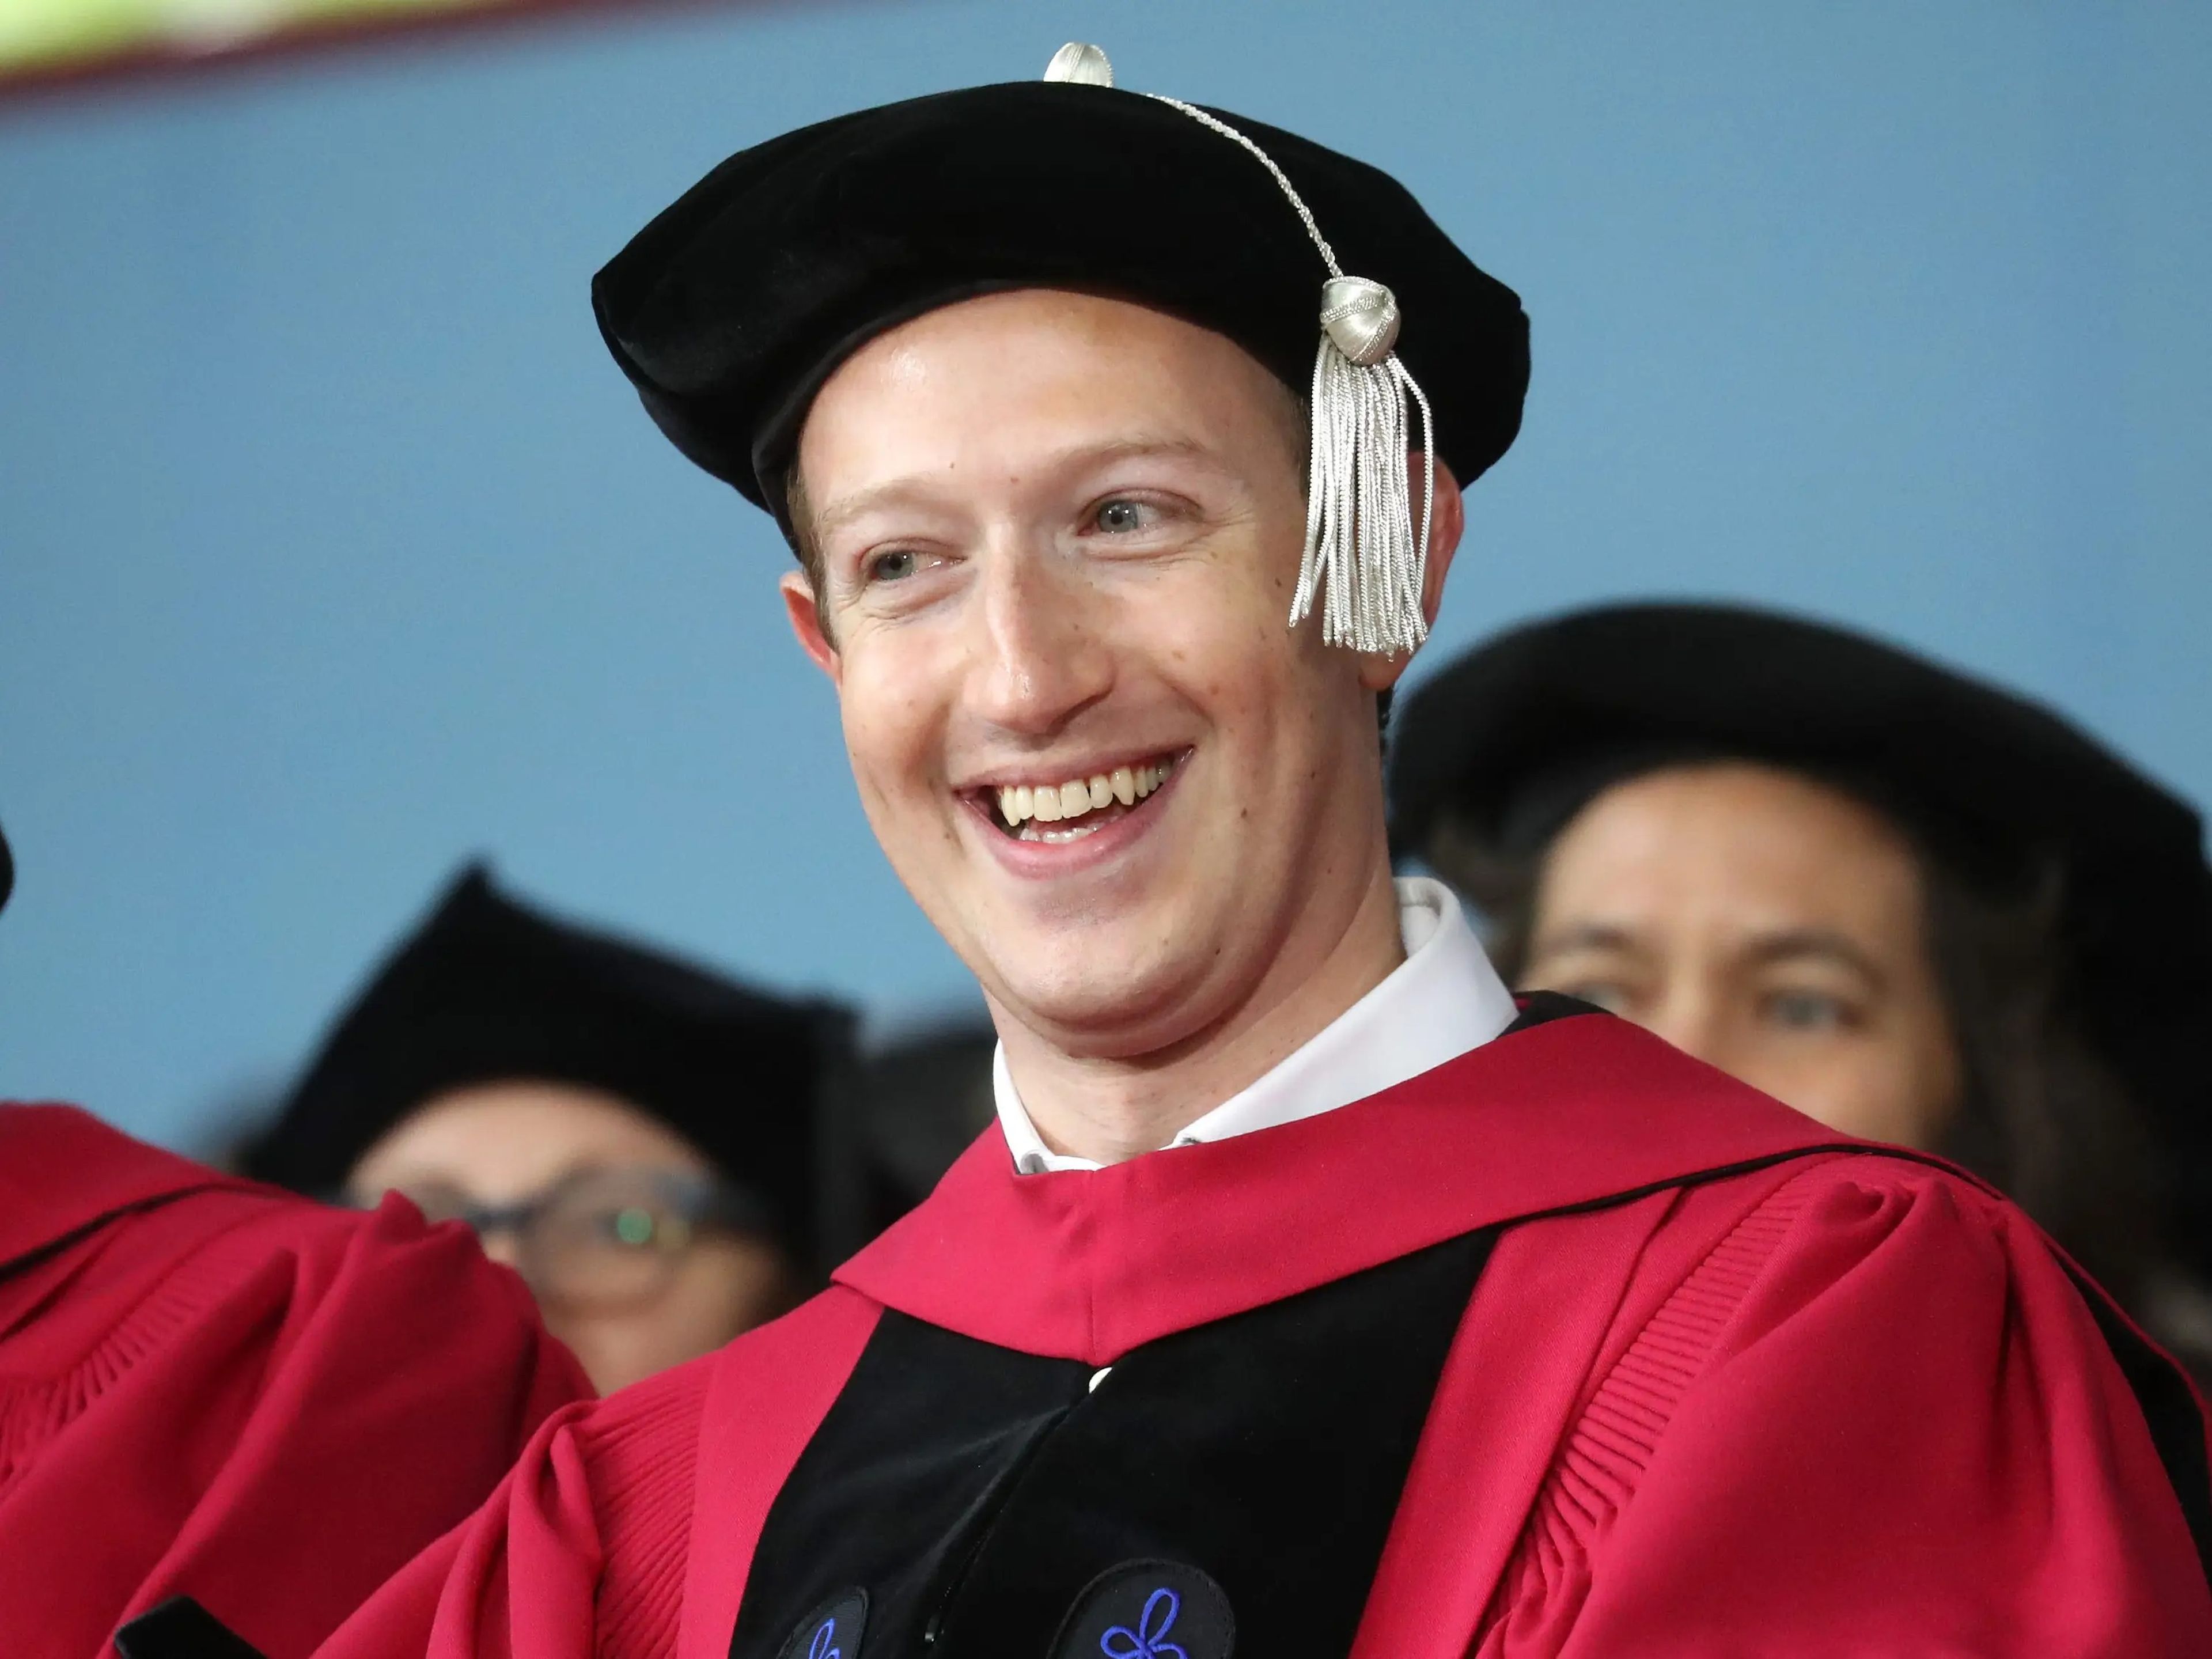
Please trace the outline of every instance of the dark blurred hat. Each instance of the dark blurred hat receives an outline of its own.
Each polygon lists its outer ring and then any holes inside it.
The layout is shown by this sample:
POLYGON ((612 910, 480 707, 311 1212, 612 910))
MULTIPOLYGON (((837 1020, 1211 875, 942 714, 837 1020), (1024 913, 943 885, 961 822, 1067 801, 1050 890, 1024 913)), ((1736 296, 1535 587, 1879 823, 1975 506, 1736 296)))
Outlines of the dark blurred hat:
MULTIPOLYGON (((812 397, 838 365, 871 338, 933 308, 993 292, 1042 286, 1131 300, 1228 336, 1303 396, 1314 376, 1323 262, 1299 216, 1261 161, 1168 102, 1109 86, 1050 81, 982 86, 862 111, 793 131, 730 157, 644 228, 595 278, 592 301, 604 337, 657 423, 686 456, 785 521, 781 481, 812 397)), ((1516 436, 1528 373, 1528 321, 1514 293, 1476 268, 1398 182, 1376 169, 1266 124, 1212 112, 1261 146, 1302 195, 1345 269, 1393 289, 1404 320, 1396 351, 1432 401, 1438 453, 1464 483, 1489 468, 1516 436)))
POLYGON ((826 1071, 838 1063, 850 1022, 836 1006, 773 997, 626 940, 551 919, 502 895, 478 865, 455 879, 428 921, 390 957, 338 1022, 270 1131, 245 1154, 246 1173, 304 1192, 336 1192, 363 1152, 417 1107, 448 1091, 496 1081, 535 1080, 582 1085, 618 1097, 673 1128, 773 1218, 784 1243, 802 1256, 811 1254, 815 1206, 817 1107, 826 1071))
POLYGON ((1442 829, 1472 848, 1510 858, 1534 854, 1603 787, 1661 764, 1699 759, 1748 758, 1809 773, 1861 794, 1969 877, 2000 883, 2054 862, 2063 881, 2059 938, 2091 1036, 2145 1107, 2187 1147, 2205 1153, 2203 1179, 2212 1183, 2212 883, 2197 813, 2052 711, 1868 637, 1770 612, 1717 605, 1639 605, 1595 608, 1507 632, 1461 658, 1405 699, 1395 735, 1389 788, 1394 848, 1419 854, 1442 829))
POLYGON ((971 1015, 945 1024, 912 1030, 870 1048, 843 1078, 831 1105, 836 1118, 828 1140, 836 1148, 826 1187, 830 1211, 824 1230, 825 1260, 839 1261, 860 1249, 928 1194, 953 1162, 995 1119, 993 1073, 997 1036, 987 1018, 971 1015))

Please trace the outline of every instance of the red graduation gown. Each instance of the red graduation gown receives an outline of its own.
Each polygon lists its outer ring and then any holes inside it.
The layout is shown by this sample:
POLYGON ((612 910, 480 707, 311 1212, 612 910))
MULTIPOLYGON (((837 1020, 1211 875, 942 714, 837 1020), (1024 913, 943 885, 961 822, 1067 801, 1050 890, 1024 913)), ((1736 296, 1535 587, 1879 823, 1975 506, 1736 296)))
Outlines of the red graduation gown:
MULTIPOLYGON (((2187 1383, 2079 1288, 2063 1261, 2014 1207, 1967 1178, 1922 1161, 1847 1142, 1620 1022, 1591 1014, 1523 1029, 1382 1095, 1310 1121, 1085 1173, 1014 1176, 995 1129, 969 1152, 930 1200, 842 1270, 827 1293, 718 1353, 550 1423, 487 1507, 389 1585, 333 1639, 329 1659, 431 1654, 441 1659, 725 1659, 743 1609, 782 1592, 766 1578, 809 1558, 775 1543, 809 1503, 823 1443, 859 1430, 838 1407, 888 1331, 1048 1365, 1127 1369, 1163 1348, 1488 1228, 1494 1243, 1451 1328, 1375 1565, 1364 1571, 1352 1659, 1652 1653, 2212 1654, 2212 1602, 2185 1504, 2203 1511, 2203 1412, 2187 1383)), ((1165 1653, 1162 1602, 1107 1633, 1106 1653, 1165 1653)), ((905 1523, 889 1509, 846 1518, 858 1534, 905 1523)))
POLYGON ((525 1289, 456 1228, 429 1229, 402 1202, 369 1215, 338 1211, 222 1175, 144 1146, 68 1107, 0 1105, 0 1651, 47 1659, 94 1659, 119 1625, 173 1595, 191 1595, 270 1655, 306 1654, 383 1580, 484 1500, 543 1419, 589 1389, 570 1355, 544 1334, 525 1289))

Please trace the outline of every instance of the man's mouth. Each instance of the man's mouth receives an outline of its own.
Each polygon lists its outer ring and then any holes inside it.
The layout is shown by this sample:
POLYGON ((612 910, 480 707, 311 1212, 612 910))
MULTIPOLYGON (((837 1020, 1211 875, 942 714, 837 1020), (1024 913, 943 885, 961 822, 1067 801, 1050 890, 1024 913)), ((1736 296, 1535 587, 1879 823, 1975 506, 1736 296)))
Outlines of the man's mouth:
POLYGON ((1139 810, 1188 756, 1186 752, 1157 756, 1145 762, 1060 782, 997 786, 977 792, 994 822, 1011 839, 1057 844, 1079 840, 1139 810))

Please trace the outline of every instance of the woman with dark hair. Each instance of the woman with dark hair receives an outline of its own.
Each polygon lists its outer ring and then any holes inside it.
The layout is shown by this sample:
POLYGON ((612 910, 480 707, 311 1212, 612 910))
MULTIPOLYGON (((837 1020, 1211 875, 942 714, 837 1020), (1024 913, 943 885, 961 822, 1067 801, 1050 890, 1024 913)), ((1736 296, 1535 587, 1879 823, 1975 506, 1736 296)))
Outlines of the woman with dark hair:
POLYGON ((1838 1129, 1948 1155, 2003 1188, 2201 1373, 2212 1363, 2212 1309, 2195 1286, 2212 1273, 2207 1105, 2212 1103, 2212 884, 2195 812, 2051 712, 1869 639, 1780 616, 1719 605, 1635 605, 1589 610, 1500 635, 1440 673, 1408 700, 1396 737, 1391 785, 1394 841, 1460 888, 1491 922, 1494 959, 1513 984, 1566 992, 1608 1007, 1838 1129))

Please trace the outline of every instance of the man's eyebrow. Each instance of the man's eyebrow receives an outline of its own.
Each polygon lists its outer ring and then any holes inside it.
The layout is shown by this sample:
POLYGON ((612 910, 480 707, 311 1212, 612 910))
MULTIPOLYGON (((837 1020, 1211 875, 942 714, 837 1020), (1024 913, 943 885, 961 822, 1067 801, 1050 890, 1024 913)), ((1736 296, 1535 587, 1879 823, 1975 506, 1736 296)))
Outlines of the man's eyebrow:
POLYGON ((1530 955, 1540 956, 1575 950, 1603 950, 1633 951, 1638 948, 1634 936, 1628 928, 1618 924, 1583 921, 1535 939, 1530 955))
MULTIPOLYGON (((1103 443, 1081 445, 1037 458, 1025 470, 1036 473, 1087 471, 1123 461, 1160 459, 1196 461, 1216 471, 1226 471, 1217 452, 1194 439, 1139 436, 1103 443)), ((896 503, 902 498, 940 488, 941 473, 932 471, 894 477, 851 491, 823 504, 811 515, 817 535, 829 532, 871 511, 896 503)))
POLYGON ((884 481, 844 494, 813 509, 810 515, 814 533, 819 538, 872 511, 894 503, 901 497, 913 493, 921 487, 921 480, 913 476, 884 481))
POLYGON ((1878 985, 1886 978, 1879 966, 1857 944, 1843 934, 1827 928, 1802 927, 1776 930, 1756 935, 1745 955, 1755 963, 1765 964, 1808 958, 1832 961, 1852 969, 1878 985))

